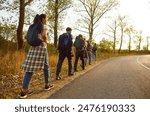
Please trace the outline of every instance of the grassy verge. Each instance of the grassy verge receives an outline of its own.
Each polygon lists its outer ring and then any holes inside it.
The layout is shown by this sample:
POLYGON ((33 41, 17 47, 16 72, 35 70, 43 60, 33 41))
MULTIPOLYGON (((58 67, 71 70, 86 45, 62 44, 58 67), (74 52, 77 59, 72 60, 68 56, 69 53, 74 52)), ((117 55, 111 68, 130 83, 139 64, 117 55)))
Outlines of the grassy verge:
MULTIPOLYGON (((3 53, 2 55, 0 52, 0 98, 16 98, 21 89, 23 78, 24 74, 21 69, 21 66, 24 61, 26 57, 26 53, 23 51, 19 51, 21 52, 10 52, 6 54, 3 53)), ((44 81, 43 76, 43 72, 37 72, 39 73, 35 73, 31 81, 30 85, 30 89, 34 89, 41 88, 41 86, 43 86, 44 81)), ((51 75, 51 80, 53 81, 55 80, 56 64, 57 66, 58 57, 58 53, 56 52, 52 53, 49 53, 49 59, 51 75)), ((99 61, 113 57, 123 56, 129 54, 120 54, 106 53, 102 53, 98 52, 97 57, 97 62, 99 61)), ((64 79, 67 72, 68 66, 67 61, 66 59, 63 65, 61 74, 64 75, 64 79)), ((79 71, 81 71, 81 67, 79 65, 78 67, 79 71)), ((73 57, 73 61, 74 63, 74 59, 73 57)), ((59 84, 58 82, 57 84, 59 84)), ((80 65, 80 62, 79 63, 80 65)))

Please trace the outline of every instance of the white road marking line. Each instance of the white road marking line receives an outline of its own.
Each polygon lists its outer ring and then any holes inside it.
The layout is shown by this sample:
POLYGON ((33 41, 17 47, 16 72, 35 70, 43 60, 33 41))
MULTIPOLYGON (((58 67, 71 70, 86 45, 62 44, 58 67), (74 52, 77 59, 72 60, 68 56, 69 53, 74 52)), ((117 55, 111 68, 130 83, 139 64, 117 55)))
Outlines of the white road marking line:
POLYGON ((140 62, 139 59, 140 57, 137 58, 137 63, 141 65, 143 67, 150 71, 150 68, 149 68, 140 62))

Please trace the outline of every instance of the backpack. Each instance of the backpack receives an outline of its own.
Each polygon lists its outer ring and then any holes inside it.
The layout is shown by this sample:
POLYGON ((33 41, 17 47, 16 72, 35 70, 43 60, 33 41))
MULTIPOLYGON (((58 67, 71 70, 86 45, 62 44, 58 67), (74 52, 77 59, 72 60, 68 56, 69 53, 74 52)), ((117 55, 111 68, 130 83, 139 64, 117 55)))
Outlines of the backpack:
POLYGON ((63 42, 64 48, 67 48, 68 46, 69 41, 69 37, 67 35, 65 38, 64 36, 63 42))
POLYGON ((31 24, 33 25, 30 25, 29 29, 28 29, 26 38, 29 45, 34 46, 39 46, 43 41, 39 39, 39 34, 38 25, 31 24))
POLYGON ((92 47, 90 43, 88 43, 87 46, 87 51, 92 51, 92 47))
POLYGON ((58 49, 61 50, 70 50, 72 45, 71 44, 71 39, 70 39, 68 34, 65 33, 59 36, 59 40, 58 49))
POLYGON ((79 36, 77 36, 75 41, 74 44, 75 48, 79 51, 82 51, 84 46, 84 41, 82 39, 81 40, 79 36))

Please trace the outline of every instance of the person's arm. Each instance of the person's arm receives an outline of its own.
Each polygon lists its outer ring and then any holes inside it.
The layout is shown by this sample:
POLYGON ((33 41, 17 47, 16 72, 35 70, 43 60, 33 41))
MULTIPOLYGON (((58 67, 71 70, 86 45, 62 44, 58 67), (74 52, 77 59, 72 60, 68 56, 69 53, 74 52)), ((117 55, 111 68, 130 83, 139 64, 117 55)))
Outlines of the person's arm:
POLYGON ((56 49, 60 50, 62 48, 60 48, 62 35, 60 35, 58 41, 58 48, 56 49))
POLYGON ((71 45, 73 48, 74 43, 73 45, 73 38, 72 34, 70 34, 71 38, 71 45))
POLYGON ((46 29, 44 29, 41 34, 42 38, 44 42, 47 42, 48 38, 48 34, 46 33, 48 33, 46 29))

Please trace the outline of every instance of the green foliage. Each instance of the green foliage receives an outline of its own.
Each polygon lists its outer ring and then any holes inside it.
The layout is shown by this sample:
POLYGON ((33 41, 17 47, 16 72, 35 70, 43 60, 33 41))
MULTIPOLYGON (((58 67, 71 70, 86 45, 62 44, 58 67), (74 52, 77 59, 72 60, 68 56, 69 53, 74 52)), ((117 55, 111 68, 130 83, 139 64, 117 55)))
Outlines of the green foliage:
POLYGON ((99 44, 101 52, 112 52, 113 48, 113 42, 108 40, 104 38, 104 40, 103 38, 100 42, 100 46, 99 44))
POLYGON ((136 51, 140 51, 140 46, 137 44, 135 49, 136 51))
POLYGON ((124 54, 129 54, 129 50, 121 50, 121 52, 119 53, 124 54))
POLYGON ((51 26, 53 29, 54 25, 56 12, 57 9, 57 14, 59 19, 58 24, 60 28, 62 26, 59 24, 62 24, 62 18, 63 20, 66 13, 65 11, 69 8, 71 7, 72 1, 73 0, 58 0, 58 3, 56 3, 56 0, 48 0, 46 4, 46 6, 45 11, 49 19, 50 24, 50 28, 51 26))
POLYGON ((148 51, 148 49, 146 45, 144 46, 143 47, 143 51, 148 51))
POLYGON ((4 22, 2 23, 0 23, 0 39, 4 39, 8 41, 11 41, 16 42, 16 37, 15 39, 16 35, 16 25, 11 23, 8 19, 4 22))

